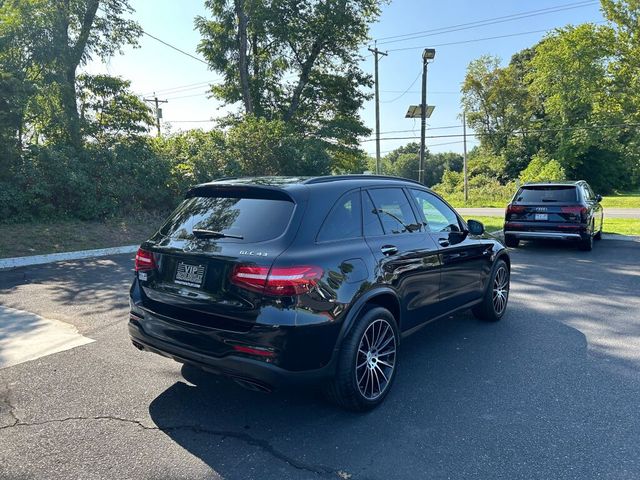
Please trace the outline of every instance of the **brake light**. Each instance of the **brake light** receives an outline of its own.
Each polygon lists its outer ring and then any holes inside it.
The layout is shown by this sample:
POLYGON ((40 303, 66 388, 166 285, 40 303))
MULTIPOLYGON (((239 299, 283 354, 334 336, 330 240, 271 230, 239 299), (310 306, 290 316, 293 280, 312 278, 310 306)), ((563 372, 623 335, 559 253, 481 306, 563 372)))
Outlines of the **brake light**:
POLYGON ((139 249, 135 257, 135 271, 146 271, 155 269, 156 265, 153 253, 139 248, 139 249))
POLYGON ((565 207, 561 207, 561 213, 568 213, 570 214, 586 216, 587 212, 587 208, 583 206, 563 206, 565 207))
POLYGON ((324 272, 320 267, 312 266, 273 267, 270 271, 268 267, 239 265, 234 268, 231 277, 231 282, 237 286, 269 295, 274 295, 287 296, 304 294, 310 291, 317 283, 321 278, 324 272))
POLYGON ((524 206, 518 205, 513 205, 509 204, 508 206, 507 204, 506 214, 516 213, 520 213, 524 212, 525 208, 524 206))

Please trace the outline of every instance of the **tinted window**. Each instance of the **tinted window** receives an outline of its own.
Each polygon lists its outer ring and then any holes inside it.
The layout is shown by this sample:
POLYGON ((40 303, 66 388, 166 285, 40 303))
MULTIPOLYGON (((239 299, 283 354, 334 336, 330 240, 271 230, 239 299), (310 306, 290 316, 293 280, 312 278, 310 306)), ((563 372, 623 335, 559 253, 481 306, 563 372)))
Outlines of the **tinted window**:
POLYGON ((342 239, 356 238, 361 236, 361 219, 360 192, 357 190, 344 195, 338 200, 325 220, 318 235, 317 241, 328 241, 342 239))
POLYGON ((365 236, 372 236, 383 235, 384 233, 381 222, 376 209, 373 204, 369 195, 367 192, 362 192, 363 204, 363 212, 364 232, 365 236))
POLYGON ((205 229, 244 237, 243 240, 228 238, 217 239, 217 241, 249 243, 270 240, 283 234, 290 220, 294 207, 292 202, 284 200, 249 198, 194 197, 186 200, 175 210, 161 229, 159 233, 178 239, 194 239, 192 229, 205 229))
POLYGON ((411 227, 414 226, 416 221, 408 200, 402 189, 396 188, 382 188, 369 190, 372 199, 386 234, 396 234, 411 231, 411 227))
POLYGON ((515 201, 525 203, 558 202, 573 202, 577 201, 577 195, 575 186, 532 186, 528 187, 523 187, 518 191, 515 201))
POLYGON ((429 232, 447 232, 460 230, 459 221, 455 212, 437 197, 424 191, 411 189, 411 193, 416 202, 419 213, 423 216, 421 220, 426 224, 429 232))

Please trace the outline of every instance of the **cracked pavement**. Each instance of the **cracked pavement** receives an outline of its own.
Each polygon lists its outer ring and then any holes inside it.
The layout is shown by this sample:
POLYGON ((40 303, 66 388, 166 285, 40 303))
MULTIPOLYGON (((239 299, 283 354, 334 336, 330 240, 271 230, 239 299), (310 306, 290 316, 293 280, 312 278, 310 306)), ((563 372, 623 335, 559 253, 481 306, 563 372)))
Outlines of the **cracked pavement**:
POLYGON ((132 260, 129 255, 0 271, 0 304, 71 324, 96 342, 0 370, 0 479, 200 478, 251 479, 554 478, 638 478, 640 461, 640 244, 603 240, 590 254, 557 244, 530 244, 513 252, 513 285, 507 317, 499 324, 485 325, 466 313, 430 325, 401 343, 399 376, 385 404, 367 415, 354 415, 331 407, 314 390, 289 390, 266 394, 244 390, 234 383, 132 348, 126 333, 127 299, 132 260))

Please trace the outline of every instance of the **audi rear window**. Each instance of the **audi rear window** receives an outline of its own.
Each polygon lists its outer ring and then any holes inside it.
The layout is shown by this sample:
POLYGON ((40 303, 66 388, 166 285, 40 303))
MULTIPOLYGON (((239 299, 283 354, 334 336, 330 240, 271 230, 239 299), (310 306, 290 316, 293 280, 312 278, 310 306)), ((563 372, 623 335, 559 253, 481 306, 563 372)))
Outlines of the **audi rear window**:
POLYGON ((522 187, 518 192, 515 199, 516 202, 525 203, 552 203, 557 202, 561 203, 566 202, 574 202, 578 201, 576 186, 570 185, 559 185, 557 186, 530 186, 522 187))
POLYGON ((288 200, 267 198, 248 198, 228 196, 221 197, 215 196, 197 196, 187 199, 174 211, 160 230, 160 234, 176 239, 192 240, 196 237, 192 230, 215 232, 221 234, 213 237, 217 241, 240 243, 252 243, 270 240, 282 235, 285 231, 291 218, 294 207, 294 202, 288 200))

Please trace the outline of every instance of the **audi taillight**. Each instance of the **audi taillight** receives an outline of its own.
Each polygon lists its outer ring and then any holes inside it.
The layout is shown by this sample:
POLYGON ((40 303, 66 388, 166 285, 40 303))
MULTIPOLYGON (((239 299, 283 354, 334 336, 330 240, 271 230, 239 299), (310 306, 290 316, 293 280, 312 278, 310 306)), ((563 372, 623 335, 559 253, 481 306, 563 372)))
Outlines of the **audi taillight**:
POLYGON ((525 207, 520 205, 516 205, 508 204, 506 210, 506 214, 519 213, 520 213, 524 212, 525 208, 525 207))
POLYGON ((135 271, 146 271, 155 269, 156 265, 153 253, 142 249, 140 247, 135 257, 135 271))
POLYGON ((233 270, 231 276, 231 282, 240 287, 269 295, 290 296, 303 294, 309 292, 316 285, 323 275, 323 270, 316 266, 272 267, 274 268, 256 266, 238 265, 233 270))
POLYGON ((579 205, 575 206, 565 206, 561 207, 561 213, 572 215, 578 217, 583 221, 586 221, 588 210, 586 207, 579 205))

